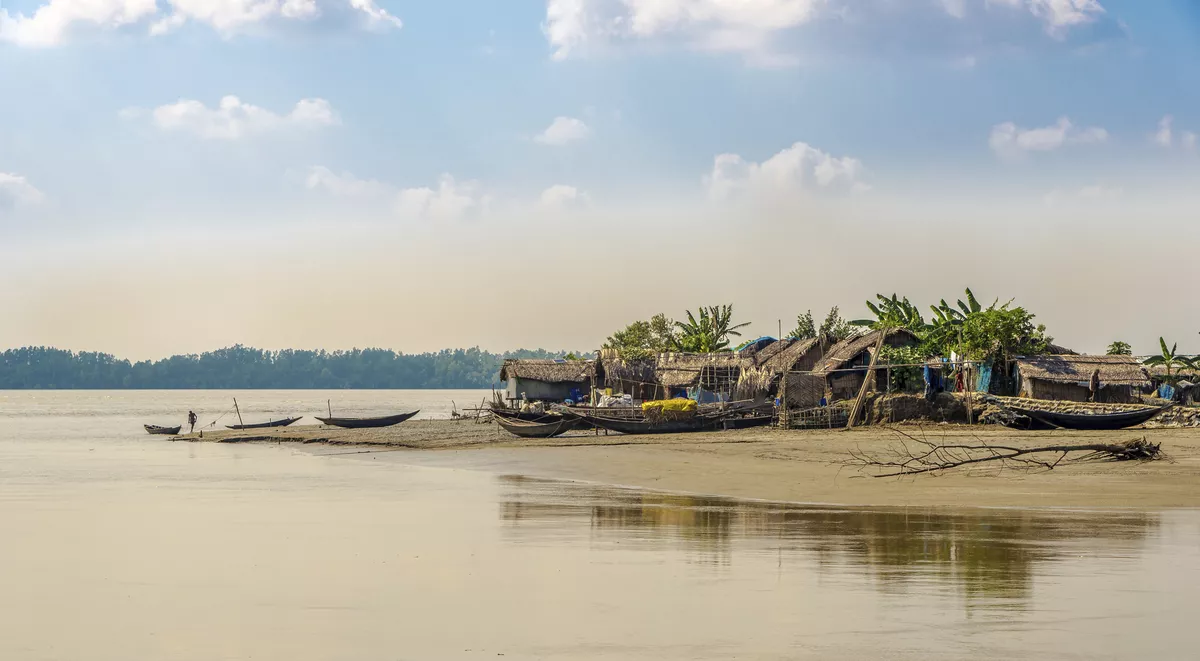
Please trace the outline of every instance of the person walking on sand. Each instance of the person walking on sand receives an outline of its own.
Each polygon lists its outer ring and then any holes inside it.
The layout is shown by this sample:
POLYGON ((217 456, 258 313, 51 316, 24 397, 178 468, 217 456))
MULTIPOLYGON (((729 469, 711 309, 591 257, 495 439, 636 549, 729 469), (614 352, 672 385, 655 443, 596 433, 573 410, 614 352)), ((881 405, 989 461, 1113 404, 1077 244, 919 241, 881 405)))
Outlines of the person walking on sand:
POLYGON ((1096 402, 1101 387, 1098 367, 1093 372, 1090 378, 1089 389, 1091 402, 1096 402))
POLYGON ((197 421, 197 417, 195 413, 189 410, 187 418, 188 423, 190 428, 189 433, 194 433, 194 427, 197 421))

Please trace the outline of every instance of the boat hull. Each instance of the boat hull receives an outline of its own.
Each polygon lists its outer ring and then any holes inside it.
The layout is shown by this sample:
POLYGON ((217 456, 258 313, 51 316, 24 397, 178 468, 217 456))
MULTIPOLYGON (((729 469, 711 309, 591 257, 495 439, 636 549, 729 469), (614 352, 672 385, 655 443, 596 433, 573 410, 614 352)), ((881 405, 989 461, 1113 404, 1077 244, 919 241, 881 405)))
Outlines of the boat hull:
POLYGON ((1075 430, 1119 430, 1143 424, 1161 413, 1166 407, 1156 407, 1134 411, 1104 414, 1068 414, 1010 405, 1005 407, 1029 418, 1056 428, 1075 430))
POLYGON ((548 438, 556 436, 571 430, 582 424, 583 420, 562 418, 554 422, 542 423, 528 422, 501 417, 497 417, 496 422, 508 432, 523 438, 548 438))
POLYGON ((629 435, 657 434, 668 433, 682 433, 708 431, 719 428, 722 420, 722 416, 696 416, 688 419, 651 422, 644 420, 625 419, 588 415, 573 412, 570 414, 580 418, 583 422, 598 428, 629 435))
POLYGON ((261 423, 246 424, 240 425, 227 425, 226 428, 233 430, 258 429, 266 428, 285 427, 290 425, 301 419, 300 417, 289 418, 261 423))
POLYGON ((178 435, 181 429, 181 426, 171 427, 164 427, 153 425, 143 425, 147 433, 154 435, 178 435))
POLYGON ((326 418, 316 417, 317 420, 326 425, 344 428, 376 428, 392 426, 403 422, 415 416, 420 410, 413 412, 388 416, 369 418, 326 418))

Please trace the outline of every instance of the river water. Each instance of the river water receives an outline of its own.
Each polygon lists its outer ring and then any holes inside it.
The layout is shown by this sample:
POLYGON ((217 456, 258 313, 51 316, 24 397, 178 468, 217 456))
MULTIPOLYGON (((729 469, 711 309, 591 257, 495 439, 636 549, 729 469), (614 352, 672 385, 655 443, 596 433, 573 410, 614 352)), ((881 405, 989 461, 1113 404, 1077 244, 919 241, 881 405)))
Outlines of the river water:
POLYGON ((1194 659, 1200 642, 1200 512, 1189 510, 1111 512, 846 508, 774 504, 665 494, 387 461, 287 447, 165 442, 142 433, 141 423, 177 424, 190 407, 207 423, 236 395, 245 415, 319 413, 330 398, 337 414, 382 413, 420 408, 433 417, 476 402, 487 393, 434 391, 342 392, 0 392, 0 659, 204 660, 539 659, 1194 659))

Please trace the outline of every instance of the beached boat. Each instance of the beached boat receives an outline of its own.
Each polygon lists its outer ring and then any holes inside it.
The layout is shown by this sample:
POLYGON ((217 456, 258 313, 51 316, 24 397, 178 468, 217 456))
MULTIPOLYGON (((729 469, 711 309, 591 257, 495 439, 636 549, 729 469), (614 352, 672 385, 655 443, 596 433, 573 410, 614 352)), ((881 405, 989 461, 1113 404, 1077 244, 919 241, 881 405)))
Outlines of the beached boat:
POLYGON ((166 427, 154 425, 143 425, 147 433, 159 435, 178 435, 182 426, 166 427))
POLYGON ((520 437, 529 438, 549 438, 570 431, 584 422, 578 419, 560 416, 557 421, 547 422, 530 422, 502 417, 497 417, 496 422, 508 432, 520 437))
POLYGON ((724 415, 698 415, 688 418, 673 420, 649 421, 643 418, 639 420, 628 417, 617 418, 586 414, 570 411, 567 415, 579 418, 585 423, 601 429, 631 435, 667 433, 679 433, 707 431, 719 428, 724 415))
POLYGON ((734 429, 742 429, 770 425, 774 419, 773 415, 751 415, 740 417, 732 417, 724 419, 721 424, 723 429, 729 430, 734 429))
POLYGON ((1075 430, 1118 430, 1143 424, 1158 415, 1171 405, 1108 413, 1066 413, 1040 409, 1030 406, 1019 405, 1005 402, 1003 406, 1011 411, 1056 428, 1075 430))
POLYGON ((530 412, 524 412, 513 409, 502 409, 498 408, 489 410, 495 417, 511 420, 517 420, 527 422, 541 422, 545 423, 562 421, 564 418, 563 414, 552 412, 544 412, 540 413, 530 412))
POLYGON ((256 429, 266 428, 285 427, 290 425, 301 419, 301 417, 292 417, 260 423, 233 425, 227 425, 226 427, 233 430, 256 429))
POLYGON ((415 416, 420 410, 413 412, 380 417, 364 418, 340 418, 330 417, 328 418, 316 417, 322 424, 345 428, 375 428, 392 426, 403 422, 415 416))

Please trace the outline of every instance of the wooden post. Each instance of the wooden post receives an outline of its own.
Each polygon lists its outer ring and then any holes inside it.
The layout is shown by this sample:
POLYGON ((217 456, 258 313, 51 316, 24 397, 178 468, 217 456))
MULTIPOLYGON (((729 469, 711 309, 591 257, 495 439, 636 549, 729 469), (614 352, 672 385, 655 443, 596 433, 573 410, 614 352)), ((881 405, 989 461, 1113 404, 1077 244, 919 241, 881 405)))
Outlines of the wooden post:
POLYGON ((862 406, 866 393, 869 389, 877 362, 889 330, 889 329, 880 329, 880 336, 868 367, 867 375, 861 387, 849 417, 847 425, 847 430, 854 427, 862 406))
POLYGON ((790 429, 790 416, 788 412, 787 393, 787 384, 790 373, 790 370, 784 370, 778 392, 780 403, 780 407, 778 417, 778 423, 781 428, 786 429, 790 429))
POLYGON ((243 422, 240 413, 240 409, 235 397, 233 399, 239 422, 239 426, 245 427, 243 422))
POLYGON ((331 400, 327 399, 327 403, 328 417, 332 419, 331 404, 331 400))

